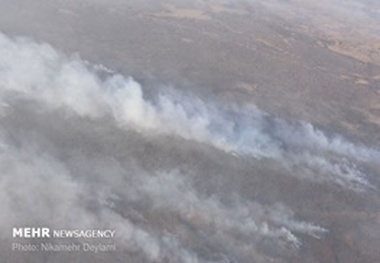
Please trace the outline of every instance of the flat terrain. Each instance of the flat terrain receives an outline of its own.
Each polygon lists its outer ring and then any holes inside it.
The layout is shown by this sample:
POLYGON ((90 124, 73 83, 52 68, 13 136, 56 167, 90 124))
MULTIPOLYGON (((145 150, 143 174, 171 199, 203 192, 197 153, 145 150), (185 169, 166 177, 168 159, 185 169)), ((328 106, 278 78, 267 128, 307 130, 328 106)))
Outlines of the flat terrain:
MULTIPOLYGON (((223 1, 190 1, 175 5, 175 1, 83 1, 79 4, 75 1, 16 1, 2 0, 1 28, 4 33, 29 36, 41 41, 45 41, 70 54, 77 52, 82 57, 96 63, 100 63, 115 70, 141 79, 154 78, 180 88, 188 85, 213 99, 242 100, 249 101, 274 114, 284 114, 289 118, 300 119, 324 126, 338 128, 372 143, 379 143, 379 84, 380 80, 379 57, 379 28, 374 17, 372 24, 358 19, 348 20, 352 9, 347 8, 346 13, 337 18, 332 8, 331 13, 317 9, 314 14, 312 4, 284 4, 280 1, 268 1, 268 7, 254 3, 217 4, 223 1)), ((379 9, 377 2, 373 2, 372 13, 379 9)), ((328 2, 324 8, 329 10, 328 2)))
MULTIPOLYGON (((96 217, 89 225, 114 227, 127 224, 130 229, 136 228, 130 238, 119 242, 122 249, 114 253, 97 254, 85 253, 74 254, 46 253, 27 254, 11 252, 7 225, 17 214, 27 218, 32 213, 14 200, 27 198, 21 194, 3 194, 16 208, 0 207, 10 215, 0 221, 2 237, 0 254, 5 256, 5 262, 145 262, 272 262, 375 263, 380 261, 380 201, 378 189, 380 185, 380 2, 350 0, 342 4, 338 1, 291 1, 143 0, 81 0, 0 0, 0 32, 10 38, 3 43, 18 43, 11 37, 24 36, 39 44, 45 43, 74 60, 79 56, 83 64, 100 64, 107 68, 105 75, 119 74, 132 77, 141 84, 144 99, 155 101, 163 91, 176 98, 168 111, 179 113, 174 117, 165 111, 168 104, 157 102, 157 117, 162 113, 162 124, 145 117, 143 125, 129 115, 126 127, 105 117, 83 118, 88 113, 69 115, 42 105, 46 102, 27 93, 21 104, 12 94, 3 99, 12 109, 0 122, 5 144, 15 146, 11 161, 2 156, 0 162, 23 163, 27 155, 44 152, 42 163, 57 159, 54 169, 64 166, 72 178, 64 184, 74 196, 65 208, 84 201, 85 207, 74 205, 78 215, 96 217), (82 198, 76 183, 87 185, 89 200, 82 198), (194 119, 201 123, 205 118, 211 129, 193 128, 194 119), (102 204, 95 190, 99 188, 110 194, 102 204), (20 153, 24 141, 36 141, 20 153), (173 171, 163 176, 149 176, 162 171, 173 171), (172 174, 187 174, 179 179, 172 174), (199 111, 202 120, 195 119, 199 111), (185 108, 176 108, 177 102, 185 108), (133 174, 143 174, 141 179, 133 174)), ((37 182, 25 190, 33 200, 42 200, 42 206, 49 206, 48 195, 56 196, 54 190, 41 197, 34 194, 37 188, 43 192, 46 186, 59 191, 60 181, 51 182, 36 172, 37 182)), ((67 197, 59 196, 50 201, 55 208, 41 208, 41 214, 31 222, 18 219, 20 225, 47 222, 63 211, 60 204, 67 197)), ((2 171, 9 174, 9 183, 13 173, 23 178, 23 172, 3 164, 2 171)), ((33 60, 20 56, 20 60, 33 68, 33 60)), ((6 84, 6 74, 0 74, 0 85, 6 84)), ((62 105, 77 105, 76 97, 69 103, 63 100, 62 105)), ((17 187, 22 184, 20 179, 15 183, 1 185, 17 187)), ((118 101, 116 96, 105 99, 106 103, 118 101)), ((63 222, 54 219, 53 226, 61 226, 63 222)), ((67 95, 59 92, 53 96, 67 95)))

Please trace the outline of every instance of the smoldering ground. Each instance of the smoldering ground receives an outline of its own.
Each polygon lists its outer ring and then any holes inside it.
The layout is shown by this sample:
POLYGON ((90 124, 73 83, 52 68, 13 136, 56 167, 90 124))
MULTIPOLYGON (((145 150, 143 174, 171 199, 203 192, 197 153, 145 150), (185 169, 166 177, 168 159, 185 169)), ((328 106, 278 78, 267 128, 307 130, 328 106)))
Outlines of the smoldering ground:
POLYGON ((62 262, 69 260, 73 262, 150 262, 294 262, 303 252, 304 262, 314 262, 314 257, 308 248, 310 240, 325 240, 330 234, 329 222, 319 217, 312 217, 304 210, 330 208, 350 208, 366 202, 374 202, 377 185, 375 175, 378 170, 379 150, 356 144, 336 134, 329 136, 309 123, 291 122, 271 116, 251 105, 221 105, 216 102, 205 102, 195 96, 186 96, 165 88, 147 98, 141 85, 133 79, 81 60, 78 55, 67 56, 48 45, 25 38, 11 38, 0 34, 0 87, 1 115, 0 124, 1 214, 0 218, 1 250, 6 262, 62 262), (57 228, 110 228, 116 231, 118 252, 94 256, 89 254, 39 254, 28 255, 11 252, 8 247, 11 227, 21 225, 42 225, 57 228), (330 200, 333 195, 344 195, 344 199, 330 200), (312 203, 318 197, 323 208, 312 203))

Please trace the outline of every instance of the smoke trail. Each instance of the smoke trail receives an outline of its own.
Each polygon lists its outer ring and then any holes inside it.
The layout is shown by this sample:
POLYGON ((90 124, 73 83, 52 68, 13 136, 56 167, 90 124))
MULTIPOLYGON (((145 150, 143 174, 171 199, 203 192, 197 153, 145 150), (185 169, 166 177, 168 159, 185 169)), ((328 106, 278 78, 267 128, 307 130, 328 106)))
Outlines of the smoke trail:
MULTIPOLYGON (((166 237, 163 233, 162 237, 157 233, 150 233, 134 224, 114 211, 99 198, 98 192, 88 186, 90 182, 82 183, 71 176, 73 176, 64 164, 57 160, 52 156, 45 154, 37 146, 24 141, 19 150, 3 141, 0 153, 0 169, 1 173, 0 188, 0 195, 2 199, 0 206, 2 214, 0 218, 0 240, 9 239, 9 228, 20 225, 40 225, 55 228, 87 229, 96 228, 110 228, 116 231, 119 245, 131 252, 143 253, 149 261, 159 261, 167 254, 171 255, 170 262, 198 262, 195 256, 177 244, 174 248, 181 248, 178 252, 168 244, 164 245, 161 239, 166 237), (96 207, 96 209, 88 209, 89 206, 96 207), (194 261, 188 261, 192 256, 194 261)), ((99 184, 98 189, 102 189, 99 184)))
MULTIPOLYGON (((259 262, 285 262, 280 258, 287 253, 278 252, 279 258, 262 249, 263 244, 269 244, 271 250, 294 251, 302 245, 304 237, 319 238, 326 236, 328 230, 297 215, 298 210, 290 208, 278 200, 265 202, 243 197, 243 193, 228 193, 217 190, 206 191, 191 176, 199 168, 182 166, 183 159, 165 163, 160 158, 161 143, 154 158, 150 154, 145 161, 152 164, 147 166, 137 152, 149 151, 149 147, 140 147, 139 143, 148 138, 155 142, 171 136, 180 143, 181 150, 187 152, 189 143, 230 160, 247 160, 261 164, 260 159, 284 170, 281 174, 290 174, 301 180, 328 184, 359 192, 372 187, 365 169, 367 165, 375 165, 380 156, 378 150, 354 143, 338 135, 328 135, 309 123, 288 121, 274 117, 250 105, 221 105, 205 102, 198 98, 164 90, 148 99, 144 96, 143 87, 133 79, 114 74, 111 70, 83 61, 77 56, 68 57, 45 44, 39 44, 24 38, 12 39, 0 34, 0 197, 2 201, 0 205, 0 242, 9 238, 9 229, 16 224, 45 225, 81 228, 102 227, 115 229, 119 235, 118 239, 128 258, 138 257, 142 262, 248 262, 253 258, 259 262), (114 135, 118 143, 109 144, 114 135)), ((228 183, 234 180, 234 174, 213 174, 211 169, 206 174, 211 178, 228 177, 228 183)))
MULTIPOLYGON (((266 207, 256 203, 246 202, 239 200, 234 200, 229 207, 221 203, 216 196, 207 197, 203 197, 193 189, 192 184, 183 177, 177 173, 166 173, 154 177, 146 178, 144 182, 138 183, 141 187, 134 186, 132 187, 136 191, 144 193, 144 198, 148 195, 155 209, 161 209, 166 208, 176 211, 179 215, 185 219, 193 222, 199 228, 212 225, 217 229, 228 232, 228 230, 237 231, 242 235, 253 236, 256 238, 263 237, 267 237, 285 240, 295 246, 300 246, 300 241, 291 231, 310 235, 317 237, 327 231, 322 228, 309 223, 294 221, 292 212, 281 205, 270 206, 266 207)), ((133 193, 132 189, 128 193, 133 193)))
MULTIPOLYGON (((118 240, 127 251, 141 253, 151 262, 162 262, 165 258, 169 262, 215 262, 200 259, 194 249, 197 242, 187 234, 176 237, 170 232, 177 232, 178 225, 165 224, 164 228, 156 221, 164 215, 173 219, 177 218, 208 234, 212 242, 216 242, 221 234, 230 244, 232 253, 242 246, 250 246, 265 238, 273 241, 276 247, 284 243, 298 248, 302 243, 296 234, 306 234, 317 238, 325 233, 325 229, 310 223, 296 220, 292 211, 282 205, 266 206, 256 203, 236 199, 228 205, 223 204, 217 196, 204 196, 197 191, 188 177, 175 171, 168 173, 162 172, 152 175, 145 173, 141 168, 137 168, 136 173, 129 175, 124 183, 109 184, 106 176, 100 181, 93 177, 82 179, 72 172, 71 164, 60 161, 27 139, 21 139, 17 147, 11 145, 5 138, 1 138, 0 163, 1 178, 0 183, 0 195, 2 199, 0 206, 3 215, 0 219, 0 239, 7 239, 10 228, 16 225, 46 225, 57 228, 83 228, 102 227, 114 229, 118 234, 118 240), (123 207, 126 202, 128 204, 127 215, 123 207), (102 190, 104 185, 109 186, 107 191, 102 190)), ((115 171, 107 175, 114 181, 122 182, 126 172, 108 165, 106 170, 115 171)), ((84 165, 92 163, 83 156, 84 165)))
POLYGON ((320 130, 307 123, 290 124, 283 120, 274 118, 252 106, 236 107, 219 107, 208 105, 196 98, 185 98, 164 92, 152 100, 145 99, 140 84, 133 80, 116 74, 102 79, 97 73, 101 68, 97 66, 92 67, 77 56, 67 57, 45 44, 39 44, 24 38, 11 39, 0 34, 0 85, 1 115, 6 115, 13 100, 36 102, 42 110, 65 110, 69 115, 71 111, 82 117, 113 119, 121 127, 143 133, 176 135, 181 138, 211 145, 223 151, 260 158, 271 158, 282 162, 285 167, 293 167, 297 170, 307 169, 303 177, 316 181, 331 182, 358 191, 371 187, 364 174, 358 167, 361 163, 372 162, 380 158, 379 152, 364 146, 357 146, 339 136, 328 137, 320 130))

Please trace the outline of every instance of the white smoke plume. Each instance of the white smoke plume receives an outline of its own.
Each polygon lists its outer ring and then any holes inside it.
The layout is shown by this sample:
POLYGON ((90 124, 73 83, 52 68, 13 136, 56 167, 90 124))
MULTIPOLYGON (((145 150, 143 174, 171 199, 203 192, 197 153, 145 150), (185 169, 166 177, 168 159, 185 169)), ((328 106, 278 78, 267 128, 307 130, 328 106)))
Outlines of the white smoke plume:
MULTIPOLYGON (((119 246, 131 253, 143 253, 146 259, 152 262, 161 262, 166 259, 170 262, 209 262, 200 259, 196 252, 181 243, 192 244, 196 241, 184 234, 177 236, 170 232, 176 232, 177 225, 166 224, 166 230, 157 221, 165 214, 176 220, 177 218, 210 235, 212 241, 222 237, 230 242, 234 250, 243 245, 255 244, 264 238, 273 240, 275 247, 284 243, 297 248, 302 244, 296 234, 305 234, 318 238, 325 233, 325 229, 310 223, 295 220, 293 212, 282 205, 266 206, 237 199, 228 206, 220 202, 216 196, 207 197, 197 192, 192 183, 186 176, 174 171, 169 173, 147 174, 140 170, 139 174, 127 176, 126 181, 112 186, 108 184, 109 177, 99 181, 95 178, 88 178, 84 181, 79 179, 64 162, 56 159, 34 144, 23 140, 16 148, 3 138, 0 154, 0 170, 2 175, 0 183, 2 201, 0 207, 3 214, 0 218, 0 235, 2 240, 9 238, 9 229, 16 225, 39 225, 57 228, 90 229, 95 227, 110 228, 116 230, 119 246), (129 203, 127 214, 117 212, 123 208, 123 203, 129 203), (102 190, 104 185, 108 186, 108 190, 102 190), (132 224, 132 220, 140 221, 132 224)), ((118 171, 107 175, 112 176, 112 180, 122 182, 128 171, 118 171)), ((88 159, 85 163, 91 163, 88 159)))
MULTIPOLYGON (((360 167, 362 163, 372 163, 380 158, 379 151, 356 145, 339 136, 334 135, 329 137, 308 123, 298 123, 292 124, 268 115, 252 106, 236 107, 207 105, 199 99, 171 95, 165 92, 151 100, 145 99, 141 85, 132 79, 116 74, 103 78, 98 74, 99 66, 91 67, 77 56, 67 57, 46 44, 39 44, 24 38, 11 39, 4 35, 0 35, 0 94, 2 115, 7 114, 12 99, 37 103, 44 110, 63 110, 69 114, 95 119, 104 118, 113 120, 122 128, 139 132, 160 135, 170 135, 210 145, 224 151, 242 156, 252 156, 256 158, 269 158, 277 160, 286 167, 298 171, 306 170, 302 177, 318 182, 332 182, 356 191, 360 191, 372 187, 360 167)), ((291 173, 297 175, 296 171, 291 173)))
MULTIPOLYGON (((190 152, 190 144, 196 146, 202 159, 202 151, 223 156, 229 160, 248 160, 253 163, 267 161, 282 169, 282 174, 290 174, 303 181, 322 183, 347 190, 362 191, 373 187, 365 174, 365 167, 379 160, 379 152, 363 145, 357 145, 338 135, 327 136, 323 131, 307 123, 286 121, 269 115, 253 106, 219 105, 165 90, 147 99, 139 82, 116 74, 102 66, 92 65, 76 56, 68 57, 46 44, 40 44, 25 38, 11 38, 0 34, 0 196, 2 201, 0 205, 0 243, 9 239, 9 229, 16 225, 46 225, 63 228, 115 228, 122 253, 115 255, 138 262, 249 262, 253 257, 259 262, 285 262, 282 258, 301 248, 305 236, 318 239, 328 235, 327 229, 302 218, 282 200, 261 202, 237 192, 225 193, 217 190, 207 191, 206 183, 199 184, 193 174, 202 168, 186 166, 172 155, 165 156, 167 147, 173 147, 164 138, 179 142, 182 152, 190 152), (137 155, 158 145, 161 147, 158 154, 137 155), (280 251, 277 256, 266 252, 264 246, 280 251), (165 157, 175 159, 168 163, 164 163, 165 157)), ((228 177, 227 183, 233 181, 234 174, 215 174, 211 168, 203 177, 218 179, 228 177)))
MULTIPOLYGON (((149 178, 144 182, 139 183, 142 187, 134 187, 132 188, 144 193, 144 197, 149 196, 155 209, 168 208, 176 212, 185 219, 192 222, 200 228, 212 225, 221 232, 237 231, 242 235, 253 236, 257 238, 262 237, 269 237, 278 239, 282 239, 297 247, 300 245, 300 241, 291 231, 307 234, 317 237, 327 231, 322 228, 306 222, 298 222, 294 220, 292 212, 280 205, 272 207, 266 207, 259 204, 234 200, 233 205, 230 207, 222 204, 216 196, 206 197, 202 197, 200 194, 196 193, 191 185, 184 177, 175 173, 168 173, 149 178)), ((130 193, 134 192, 131 189, 130 193)))

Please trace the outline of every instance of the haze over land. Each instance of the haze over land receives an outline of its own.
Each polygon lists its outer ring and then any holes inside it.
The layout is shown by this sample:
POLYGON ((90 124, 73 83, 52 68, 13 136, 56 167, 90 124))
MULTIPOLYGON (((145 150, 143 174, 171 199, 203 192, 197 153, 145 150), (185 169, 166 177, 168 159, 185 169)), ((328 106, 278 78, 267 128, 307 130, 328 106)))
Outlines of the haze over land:
MULTIPOLYGON (((0 0, 0 143, 0 253, 4 262, 296 262, 378 262, 380 239, 379 161, 380 157, 380 111, 379 1, 254 1, 148 1, 56 0, 52 1, 0 0), (11 229, 15 226, 44 226, 61 229, 115 229, 117 250, 109 253, 68 252, 45 252, 27 253, 11 251, 11 229)), ((49 240, 58 244, 68 240, 49 240)))

